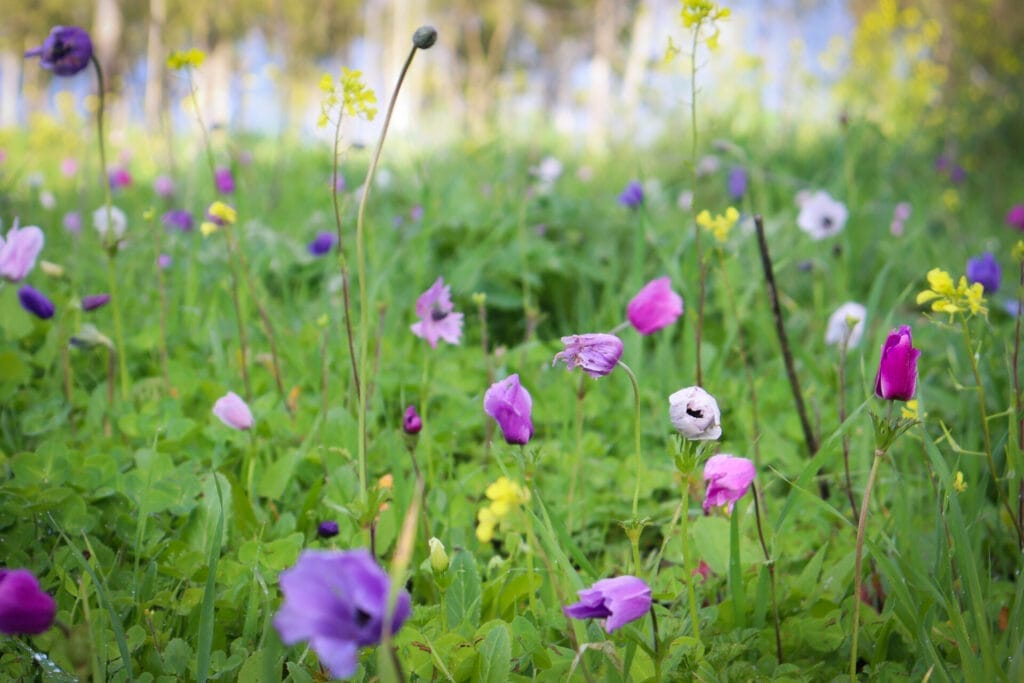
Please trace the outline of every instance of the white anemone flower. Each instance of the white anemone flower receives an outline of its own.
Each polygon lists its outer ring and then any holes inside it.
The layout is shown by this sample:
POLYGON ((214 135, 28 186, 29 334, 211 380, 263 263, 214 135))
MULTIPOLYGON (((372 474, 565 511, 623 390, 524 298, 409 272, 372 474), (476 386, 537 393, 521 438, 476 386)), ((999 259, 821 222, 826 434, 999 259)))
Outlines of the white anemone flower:
POLYGON ((121 240, 126 232, 127 220, 125 213, 117 207, 111 206, 109 210, 109 224, 108 221, 108 211, 106 206, 101 206, 93 212, 93 224, 96 230, 105 241, 109 232, 111 232, 115 241, 121 240))
POLYGON ((721 435, 721 414, 716 399, 701 387, 691 386, 673 393, 669 398, 671 420, 674 427, 686 438, 692 440, 717 440, 721 435))
POLYGON ((825 335, 825 341, 827 345, 839 345, 846 339, 847 348, 855 348, 862 339, 867 312, 865 306, 859 303, 850 301, 839 306, 829 318, 825 335))
POLYGON ((796 224, 814 240, 819 240, 836 235, 844 229, 848 216, 848 211, 844 204, 832 198, 827 192, 817 191, 809 196, 801 205, 796 224))

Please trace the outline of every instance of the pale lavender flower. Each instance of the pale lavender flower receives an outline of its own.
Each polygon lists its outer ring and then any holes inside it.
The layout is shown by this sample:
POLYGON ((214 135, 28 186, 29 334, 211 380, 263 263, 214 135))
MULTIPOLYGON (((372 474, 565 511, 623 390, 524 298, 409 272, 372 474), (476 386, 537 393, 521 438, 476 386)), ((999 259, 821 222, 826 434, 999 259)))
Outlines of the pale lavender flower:
POLYGON ((587 333, 562 337, 561 341, 565 346, 564 350, 555 355, 551 365, 555 364, 560 360, 565 362, 569 370, 578 366, 595 379, 608 374, 615 368, 623 352, 623 342, 615 335, 599 333, 587 333))
POLYGON ((633 576, 625 575, 596 581, 590 588, 578 591, 579 602, 563 607, 563 611, 566 616, 576 619, 587 619, 592 618, 605 619, 604 628, 610 634, 626 624, 641 618, 650 610, 652 601, 652 590, 642 579, 633 576))
POLYGON ((721 435, 721 414, 716 399, 700 386, 689 386, 669 395, 670 419, 674 427, 688 440, 718 440, 721 435))
POLYGON ((18 282, 24 279, 34 267, 45 242, 44 234, 40 228, 35 226, 18 227, 16 220, 14 225, 7 233, 6 240, 0 235, 0 277, 11 282, 18 282))
POLYGON ((237 430, 248 430, 254 425, 254 419, 249 407, 242 398, 233 392, 229 392, 216 401, 213 408, 213 412, 224 424, 237 430))
POLYGON ((439 338, 453 345, 460 345, 464 314, 455 312, 451 299, 449 286, 445 285, 441 276, 416 300, 415 313, 421 320, 410 327, 416 336, 427 340, 431 347, 436 348, 439 338))

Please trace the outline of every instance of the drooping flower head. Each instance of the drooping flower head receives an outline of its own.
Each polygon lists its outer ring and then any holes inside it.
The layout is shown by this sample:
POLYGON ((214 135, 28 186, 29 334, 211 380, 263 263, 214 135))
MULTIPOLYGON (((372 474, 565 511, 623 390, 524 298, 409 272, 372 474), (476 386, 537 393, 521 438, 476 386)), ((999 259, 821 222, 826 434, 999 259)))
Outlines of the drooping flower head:
POLYGON ((629 303, 627 307, 627 317, 635 329, 642 335, 649 335, 675 322, 683 312, 683 299, 671 289, 671 279, 666 276, 649 281, 629 303))
POLYGON ((323 231, 318 233, 314 239, 309 244, 307 248, 310 254, 314 256, 322 256, 328 254, 334 247, 337 242, 337 238, 335 233, 327 231, 323 231))
POLYGON ((991 252, 986 252, 980 257, 969 259, 966 266, 966 276, 969 282, 981 284, 986 294, 993 294, 997 292, 1000 286, 1001 278, 1001 267, 991 252))
POLYGON ((949 314, 951 318, 958 313, 980 314, 987 317, 988 310, 985 305, 984 288, 980 282, 969 285, 965 276, 961 276, 956 286, 949 273, 939 268, 935 268, 928 272, 927 277, 930 289, 920 292, 915 299, 918 305, 931 302, 931 309, 937 312, 949 314))
POLYGON ((754 463, 747 459, 725 454, 718 454, 713 456, 705 463, 703 477, 707 486, 703 509, 707 512, 711 507, 726 505, 731 514, 735 502, 744 496, 748 490, 756 474, 754 463))
POLYGON ((52 626, 56 613, 56 602, 51 596, 43 591, 37 579, 29 570, 0 568, 0 633, 11 635, 24 634, 41 634, 52 626))
POLYGON ((881 348, 881 356, 875 383, 875 396, 885 400, 909 401, 914 396, 918 374, 917 362, 921 352, 912 346, 912 334, 909 326, 905 325, 891 331, 881 348))
POLYGON ((817 191, 806 198, 801 204, 797 220, 798 227, 805 232, 814 240, 820 240, 837 234, 843 230, 848 217, 848 211, 844 204, 832 198, 827 192, 817 191))
POLYGON ((856 302, 846 302, 837 308, 829 318, 825 335, 825 344, 830 345, 841 345, 845 339, 848 350, 856 347, 862 339, 867 312, 864 306, 856 302))
POLYGON ((637 209, 642 205, 644 198, 643 188, 640 182, 636 180, 632 180, 627 185, 618 198, 619 204, 631 209, 637 209))
POLYGON ((213 408, 213 412, 224 424, 237 430, 248 430, 254 425, 254 419, 250 409, 243 399, 233 392, 229 391, 226 395, 216 401, 213 408))
POLYGON ((623 342, 615 335, 599 333, 587 333, 562 337, 561 342, 565 345, 565 349, 554 356, 552 366, 561 360, 565 362, 569 370, 580 367, 595 379, 608 374, 615 368, 623 352, 623 342))
POLYGON ((74 26, 54 26, 42 45, 27 51, 24 57, 39 57, 41 66, 59 76, 73 76, 86 68, 93 53, 93 47, 89 34, 84 29, 74 26))
POLYGON ((82 297, 81 306, 84 311, 93 311, 107 304, 111 298, 111 294, 101 293, 103 294, 87 295, 82 297))
POLYGON ((692 386, 681 389, 669 396, 670 418, 673 425, 686 439, 699 441, 720 439, 722 433, 720 409, 715 398, 700 386, 692 386))
POLYGON ((579 602, 563 607, 564 614, 568 617, 576 619, 587 619, 592 618, 605 619, 604 628, 610 634, 624 625, 642 617, 650 610, 652 599, 652 589, 641 579, 634 576, 625 575, 596 581, 590 588, 578 591, 579 602))
POLYGON ((25 285, 18 290, 18 298, 21 305, 25 310, 39 318, 44 320, 52 318, 55 312, 55 307, 52 301, 42 293, 29 285, 25 285))
POLYGON ((521 384, 518 374, 513 374, 505 379, 495 383, 486 392, 484 398, 484 408, 486 413, 497 421, 508 444, 528 444, 534 433, 531 416, 532 402, 530 394, 521 384))
POLYGON ((417 412, 415 406, 409 405, 404 413, 402 426, 403 430, 406 434, 413 435, 418 434, 422 429, 423 424, 422 419, 417 412))
MULTIPOLYGON (((304 550, 293 567, 281 573, 280 584, 284 597, 281 608, 274 617, 274 625, 286 646, 306 640, 333 676, 341 678, 349 677, 358 670, 358 648, 377 644, 381 640, 392 587, 389 576, 366 549, 344 551, 304 550)), ((411 598, 404 589, 398 588, 390 621, 391 634, 398 631, 411 613, 411 598)))
POLYGON ((216 191, 222 194, 232 194, 235 190, 235 183, 231 169, 227 167, 220 167, 215 170, 214 176, 216 191))
POLYGON ((18 282, 24 279, 34 267, 39 254, 44 246, 45 240, 42 230, 37 226, 18 227, 16 220, 14 225, 7 233, 6 240, 0 235, 0 277, 11 282, 18 282))
POLYGON ((453 345, 460 344, 464 314, 455 312, 451 299, 449 286, 445 285, 441 276, 416 300, 415 313, 421 320, 411 326, 411 330, 415 335, 428 341, 432 348, 436 348, 439 338, 453 345))

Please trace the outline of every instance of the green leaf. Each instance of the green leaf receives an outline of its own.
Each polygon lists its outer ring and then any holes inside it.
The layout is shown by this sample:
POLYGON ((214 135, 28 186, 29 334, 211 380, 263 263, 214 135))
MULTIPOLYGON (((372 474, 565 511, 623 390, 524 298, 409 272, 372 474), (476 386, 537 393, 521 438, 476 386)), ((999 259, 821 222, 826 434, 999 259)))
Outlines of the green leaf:
POLYGON ((276 500, 280 500, 287 486, 291 481, 299 455, 297 451, 291 450, 264 471, 257 488, 257 492, 260 496, 276 500))
POLYGON ((690 526, 694 543, 693 547, 699 549, 699 557, 704 560, 716 574, 727 575, 730 555, 730 523, 722 517, 705 517, 690 526))
POLYGON ((467 551, 457 552, 452 560, 449 569, 449 575, 453 577, 452 583, 446 594, 447 612, 448 623, 450 627, 457 628, 467 623, 470 631, 474 631, 480 619, 481 609, 481 583, 473 555, 467 551))
POLYGON ((478 649, 479 654, 473 677, 474 683, 507 683, 511 667, 511 639, 507 627, 504 622, 497 622, 481 643, 478 649))

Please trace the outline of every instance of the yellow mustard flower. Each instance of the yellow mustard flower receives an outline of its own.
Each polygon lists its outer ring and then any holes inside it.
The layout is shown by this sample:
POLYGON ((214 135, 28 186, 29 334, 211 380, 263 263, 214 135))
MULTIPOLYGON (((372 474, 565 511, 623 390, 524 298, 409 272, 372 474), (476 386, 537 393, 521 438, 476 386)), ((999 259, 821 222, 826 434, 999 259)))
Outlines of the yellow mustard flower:
POLYGON ((725 243, 728 239, 731 230, 739 219, 739 211, 733 207, 729 207, 724 214, 720 214, 712 217, 708 210, 704 210, 699 213, 696 218, 697 224, 706 230, 712 233, 718 243, 725 243))
POLYGON ((204 237, 208 237, 218 231, 219 227, 217 224, 211 221, 203 221, 200 226, 200 232, 204 237))
POLYGON ((351 116, 362 116, 369 121, 373 119, 378 111, 375 105, 377 101, 375 92, 364 84, 361 70, 353 70, 343 67, 341 81, 343 96, 343 103, 345 111, 351 116))
POLYGON ((918 401, 914 399, 902 404, 901 411, 901 417, 905 419, 918 419, 919 413, 918 401))
POLYGON ((953 487, 956 492, 962 493, 966 490, 968 486, 964 479, 963 471, 957 471, 953 483, 953 487))
POLYGON ((499 521, 490 508, 482 508, 478 513, 478 524, 476 530, 476 536, 481 543, 488 543, 493 539, 495 530, 499 521))
POLYGON ((486 497, 491 501, 489 505, 478 512, 478 525, 476 531, 477 539, 485 543, 493 539, 494 533, 498 525, 515 507, 527 503, 530 499, 529 490, 503 476, 488 486, 485 492, 486 497))
POLYGON ((966 313, 987 316, 988 310, 985 304, 984 289, 981 283, 968 284, 966 277, 961 276, 958 283, 954 284, 952 277, 945 271, 939 268, 934 268, 926 274, 930 288, 919 293, 916 298, 917 305, 931 302, 931 310, 942 313, 948 313, 951 317, 958 313, 966 313))
POLYGON ((228 224, 234 224, 237 219, 237 211, 232 207, 220 201, 214 201, 208 209, 208 214, 223 221, 228 224))
POLYGON ((166 63, 168 67, 174 70, 180 70, 188 68, 197 68, 202 64, 206 56, 202 50, 193 48, 188 50, 175 50, 169 56, 166 63))
POLYGON ((1019 240, 1013 248, 1011 253, 1014 260, 1018 262, 1024 262, 1024 240, 1019 240))
POLYGON ((724 19, 729 17, 731 12, 728 8, 721 7, 716 3, 711 0, 682 0, 681 5, 681 16, 684 27, 689 28, 708 22, 724 19))

